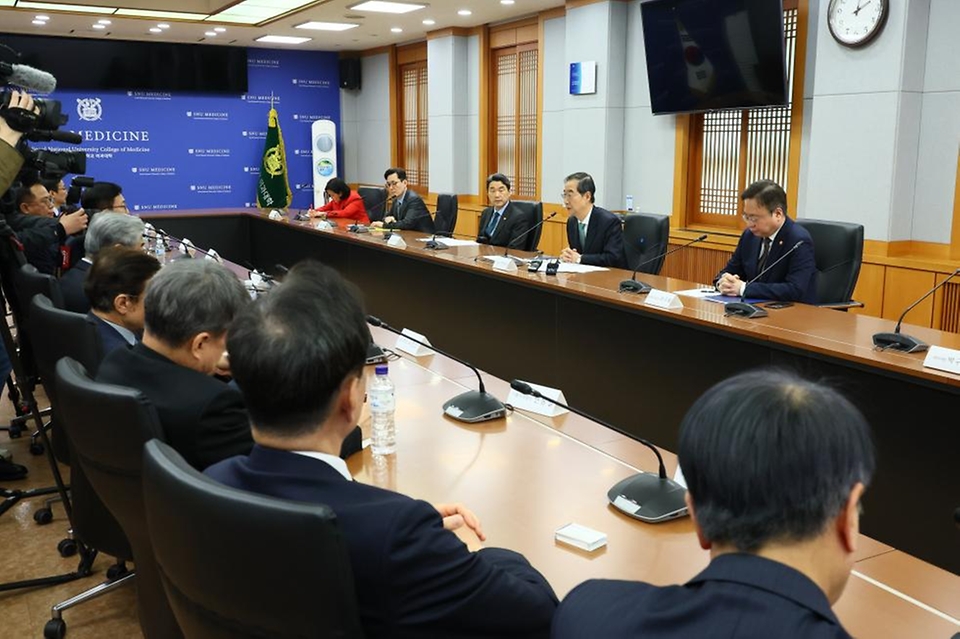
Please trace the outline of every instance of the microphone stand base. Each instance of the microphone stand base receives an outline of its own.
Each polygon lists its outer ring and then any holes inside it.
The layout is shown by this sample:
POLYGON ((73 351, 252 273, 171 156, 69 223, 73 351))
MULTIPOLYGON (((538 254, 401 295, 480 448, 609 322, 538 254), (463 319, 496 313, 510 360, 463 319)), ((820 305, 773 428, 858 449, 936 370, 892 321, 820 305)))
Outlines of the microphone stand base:
POLYGON ((506 409, 503 403, 489 393, 477 391, 467 391, 447 401, 443 406, 444 414, 459 421, 474 423, 498 419, 506 415, 506 409))
POLYGON ((768 317, 768 312, 764 309, 756 305, 743 302, 730 302, 725 304, 725 315, 730 316, 735 315, 750 319, 755 318, 768 317))
POLYGON ((883 350, 893 350, 908 353, 926 351, 930 346, 919 339, 900 333, 876 333, 873 337, 874 346, 883 350))
POLYGON ((424 248, 430 250, 440 250, 449 249, 449 246, 439 241, 431 240, 425 243, 424 248))
POLYGON ((643 282, 633 279, 621 281, 619 285, 619 293, 626 293, 647 294, 652 290, 652 286, 643 282))
POLYGON ((669 479, 661 479, 657 473, 641 473, 622 480, 609 489, 607 496, 611 505, 630 517, 649 523, 658 523, 688 515, 685 500, 686 491, 680 484, 669 479))

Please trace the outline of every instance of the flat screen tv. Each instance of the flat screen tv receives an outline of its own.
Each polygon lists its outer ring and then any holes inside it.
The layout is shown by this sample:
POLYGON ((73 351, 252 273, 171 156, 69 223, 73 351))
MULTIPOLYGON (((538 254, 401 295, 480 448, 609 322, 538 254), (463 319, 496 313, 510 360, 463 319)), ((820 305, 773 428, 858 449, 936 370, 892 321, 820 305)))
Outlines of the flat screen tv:
POLYGON ((782 0, 648 0, 640 5, 652 110, 656 114, 684 113, 785 105, 788 98, 785 63, 782 0))
POLYGON ((40 69, 55 76, 58 89, 93 90, 128 90, 230 94, 238 95, 247 92, 247 53, 245 48, 228 46, 72 38, 0 34, 0 42, 21 55, 18 61, 10 59, 8 50, 4 58, 40 69))

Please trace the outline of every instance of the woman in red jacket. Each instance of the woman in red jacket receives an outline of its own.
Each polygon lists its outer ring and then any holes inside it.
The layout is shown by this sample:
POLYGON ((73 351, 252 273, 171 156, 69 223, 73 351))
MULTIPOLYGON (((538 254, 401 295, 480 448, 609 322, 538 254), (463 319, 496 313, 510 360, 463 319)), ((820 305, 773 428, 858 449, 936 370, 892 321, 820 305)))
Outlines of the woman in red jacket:
POLYGON ((317 209, 309 209, 309 215, 313 218, 340 218, 353 220, 356 224, 369 225, 370 221, 360 194, 351 190, 345 181, 339 178, 331 178, 324 189, 331 200, 317 209))

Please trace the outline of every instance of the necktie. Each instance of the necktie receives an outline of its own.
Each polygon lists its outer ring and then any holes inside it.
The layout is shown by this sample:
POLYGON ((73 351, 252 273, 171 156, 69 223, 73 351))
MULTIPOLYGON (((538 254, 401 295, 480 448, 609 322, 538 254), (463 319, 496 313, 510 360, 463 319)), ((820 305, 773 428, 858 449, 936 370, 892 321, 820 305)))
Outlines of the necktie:
POLYGON ((502 214, 498 212, 494 211, 492 218, 485 230, 485 234, 489 237, 492 237, 498 224, 502 214))
POLYGON ((586 224, 582 222, 578 222, 579 232, 579 238, 580 242, 581 252, 585 249, 586 224))
POLYGON ((769 255, 770 247, 772 243, 772 239, 768 237, 763 239, 761 254, 759 258, 758 263, 757 274, 761 273, 765 267, 769 255))

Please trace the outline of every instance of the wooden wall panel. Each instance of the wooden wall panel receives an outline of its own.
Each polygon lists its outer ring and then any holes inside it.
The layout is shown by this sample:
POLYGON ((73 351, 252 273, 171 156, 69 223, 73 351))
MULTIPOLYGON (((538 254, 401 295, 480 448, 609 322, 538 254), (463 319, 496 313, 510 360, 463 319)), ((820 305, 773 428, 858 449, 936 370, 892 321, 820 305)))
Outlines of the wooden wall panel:
MULTIPOLYGON (((896 321, 906 308, 935 285, 935 273, 908 269, 892 268, 887 268, 885 277, 883 310, 881 317, 896 321)), ((928 327, 932 325, 933 313, 933 299, 928 298, 911 311, 904 321, 911 324, 928 327)))
POLYGON ((544 224, 538 249, 547 255, 554 256, 558 256, 562 249, 567 247, 566 232, 565 222, 558 222, 554 220, 550 220, 544 224))
POLYGON ((935 313, 935 328, 939 328, 939 330, 960 333, 960 285, 953 280, 945 285, 937 296, 939 309, 935 313))
MULTIPOLYGON (((703 284, 709 284, 726 264, 733 251, 719 250, 708 248, 702 248, 694 246, 675 253, 666 258, 660 274, 665 276, 681 278, 703 284)), ((670 243, 669 249, 675 248, 683 243, 670 243)))
POLYGON ((860 313, 881 318, 884 304, 884 282, 886 269, 883 265, 871 264, 862 264, 857 284, 853 294, 853 299, 864 303, 864 309, 853 309, 849 312, 860 313))

